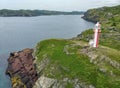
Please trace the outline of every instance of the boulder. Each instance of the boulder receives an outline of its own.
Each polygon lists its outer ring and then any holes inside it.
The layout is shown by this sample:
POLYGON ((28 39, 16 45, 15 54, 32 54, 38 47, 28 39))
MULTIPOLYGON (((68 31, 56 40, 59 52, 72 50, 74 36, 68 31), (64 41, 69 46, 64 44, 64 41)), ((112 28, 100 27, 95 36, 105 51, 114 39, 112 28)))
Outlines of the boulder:
POLYGON ((12 82, 12 87, 15 88, 32 88, 38 78, 37 72, 35 66, 34 68, 35 64, 34 66, 33 62, 35 58, 32 56, 33 50, 34 49, 24 49, 24 50, 17 52, 10 53, 10 55, 8 59, 8 66, 6 71, 6 75, 7 73, 10 77, 12 82))

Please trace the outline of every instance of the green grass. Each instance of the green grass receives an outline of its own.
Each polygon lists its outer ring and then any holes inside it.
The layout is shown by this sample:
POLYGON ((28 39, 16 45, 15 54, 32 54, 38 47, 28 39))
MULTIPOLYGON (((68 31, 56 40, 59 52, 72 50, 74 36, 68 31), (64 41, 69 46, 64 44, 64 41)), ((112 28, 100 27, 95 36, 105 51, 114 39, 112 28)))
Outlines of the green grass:
MULTIPOLYGON (((98 70, 98 66, 91 63, 90 63, 89 59, 90 59, 89 57, 83 54, 79 53, 76 53, 83 47, 79 46, 72 46, 74 43, 68 40, 64 40, 60 39, 61 40, 53 39, 49 39, 51 40, 46 40, 39 42, 36 48, 37 64, 38 64, 45 58, 42 58, 46 55, 49 59, 50 61, 47 67, 44 69, 43 74, 48 77, 53 78, 57 78, 55 79, 62 80, 64 78, 68 78, 72 80, 73 79, 79 79, 81 81, 86 83, 87 84, 91 84, 95 86, 97 88, 111 88, 109 87, 115 88, 119 88, 120 84, 119 85, 119 80, 118 82, 114 80, 115 81, 111 82, 112 81, 111 76, 107 75, 106 74, 101 72, 98 70), (64 52, 64 48, 66 45, 70 47, 68 48, 69 52, 74 52, 74 54, 67 54, 64 52)), ((66 88, 72 88, 73 84, 67 84, 66 88)))
POLYGON ((114 60, 120 63, 120 51, 119 50, 106 47, 105 47, 101 49, 98 49, 98 52, 102 53, 100 54, 103 55, 107 56, 113 60, 114 60))
POLYGON ((67 88, 74 88, 73 84, 69 83, 64 87, 67 88))
POLYGON ((116 36, 112 35, 108 37, 104 37, 99 39, 99 43, 104 46, 105 46, 119 50, 120 50, 120 36, 116 36))
MULTIPOLYGON (((100 37, 99 40, 99 44, 105 46, 115 49, 120 50, 120 37, 120 33, 113 32, 109 32, 111 31, 106 29, 101 29, 100 37), (119 35, 115 35, 115 34, 119 34, 119 35)), ((93 29, 89 29, 85 31, 84 31, 81 33, 82 37, 80 35, 80 40, 82 40, 88 42, 89 42, 90 39, 93 39, 94 34, 93 29)))

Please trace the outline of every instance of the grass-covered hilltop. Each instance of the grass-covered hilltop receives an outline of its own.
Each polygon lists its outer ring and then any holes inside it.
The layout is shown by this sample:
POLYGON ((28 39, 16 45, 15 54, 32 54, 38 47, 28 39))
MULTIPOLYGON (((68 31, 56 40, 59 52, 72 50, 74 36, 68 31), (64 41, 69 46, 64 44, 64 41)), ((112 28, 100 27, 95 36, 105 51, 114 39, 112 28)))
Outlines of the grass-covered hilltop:
POLYGON ((51 39, 42 41, 37 44, 36 49, 34 55, 36 56, 36 60, 35 61, 37 70, 39 77, 34 87, 35 88, 120 88, 120 6, 117 6, 113 7, 106 7, 95 9, 88 10, 85 14, 83 18, 90 21, 95 22, 100 21, 102 26, 100 39, 98 44, 100 44, 98 48, 92 48, 88 46, 88 41, 93 38, 93 33, 94 33, 92 29, 86 30, 76 37, 72 39, 67 40, 63 39, 51 39))

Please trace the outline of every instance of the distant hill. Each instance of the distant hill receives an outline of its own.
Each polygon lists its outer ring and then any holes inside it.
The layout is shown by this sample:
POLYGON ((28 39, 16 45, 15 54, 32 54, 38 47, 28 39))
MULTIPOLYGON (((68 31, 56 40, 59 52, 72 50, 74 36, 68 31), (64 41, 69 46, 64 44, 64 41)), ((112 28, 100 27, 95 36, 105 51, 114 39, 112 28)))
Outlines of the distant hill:
POLYGON ((0 11, 0 16, 3 17, 10 17, 17 16, 28 17, 35 16, 48 15, 80 15, 85 13, 82 11, 74 11, 70 12, 56 11, 42 10, 11 10, 7 9, 3 9, 1 10, 0 11))
POLYGON ((96 22, 98 21, 101 22, 102 26, 104 26, 104 28, 109 29, 115 31, 119 31, 120 33, 120 5, 112 7, 104 7, 95 9, 91 9, 86 12, 85 13, 83 18, 89 21, 96 22))

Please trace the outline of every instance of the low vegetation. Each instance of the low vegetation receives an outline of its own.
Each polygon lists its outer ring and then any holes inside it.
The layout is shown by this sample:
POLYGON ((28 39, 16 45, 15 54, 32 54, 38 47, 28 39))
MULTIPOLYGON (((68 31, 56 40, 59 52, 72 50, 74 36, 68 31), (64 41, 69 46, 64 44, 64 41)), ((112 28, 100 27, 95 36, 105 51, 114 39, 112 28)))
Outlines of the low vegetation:
MULTIPOLYGON (((120 85, 120 80, 117 79, 120 78, 120 73, 119 69, 116 68, 116 69, 107 62, 103 61, 100 66, 90 62, 90 58, 91 59, 87 54, 83 53, 82 54, 82 49, 85 49, 80 45, 79 45, 74 42, 70 40, 63 40, 51 39, 49 40, 45 40, 39 43, 38 44, 36 48, 37 50, 36 49, 37 62, 36 60, 37 65, 39 65, 41 61, 45 59, 44 57, 48 58, 49 60, 49 64, 47 64, 47 66, 42 72, 46 77, 53 78, 60 80, 65 78, 74 79, 78 79, 82 82, 84 82, 88 85, 94 85, 95 87, 96 88, 118 88, 120 85), (103 67, 105 67, 103 68, 108 70, 105 72, 103 72, 99 69, 103 67), (115 75, 116 76, 112 76, 110 73, 111 70, 115 75), (68 52, 66 53, 65 47, 67 46, 67 47, 68 52)), ((111 54, 109 50, 113 50, 114 49, 110 49, 106 51, 105 51, 101 48, 96 50, 93 49, 92 52, 97 51, 97 53, 96 53, 98 56, 96 59, 100 56, 103 55, 103 52, 100 51, 108 52, 104 55, 113 59, 112 60, 118 61, 120 59, 115 57, 118 56, 120 57, 120 55, 115 55, 115 53, 111 54)), ((74 84, 67 83, 66 88, 73 88, 74 84)), ((116 49, 115 51, 117 52, 116 49)), ((78 40, 77 42, 79 42, 78 40)), ((89 48, 88 49, 89 51, 89 48)))

